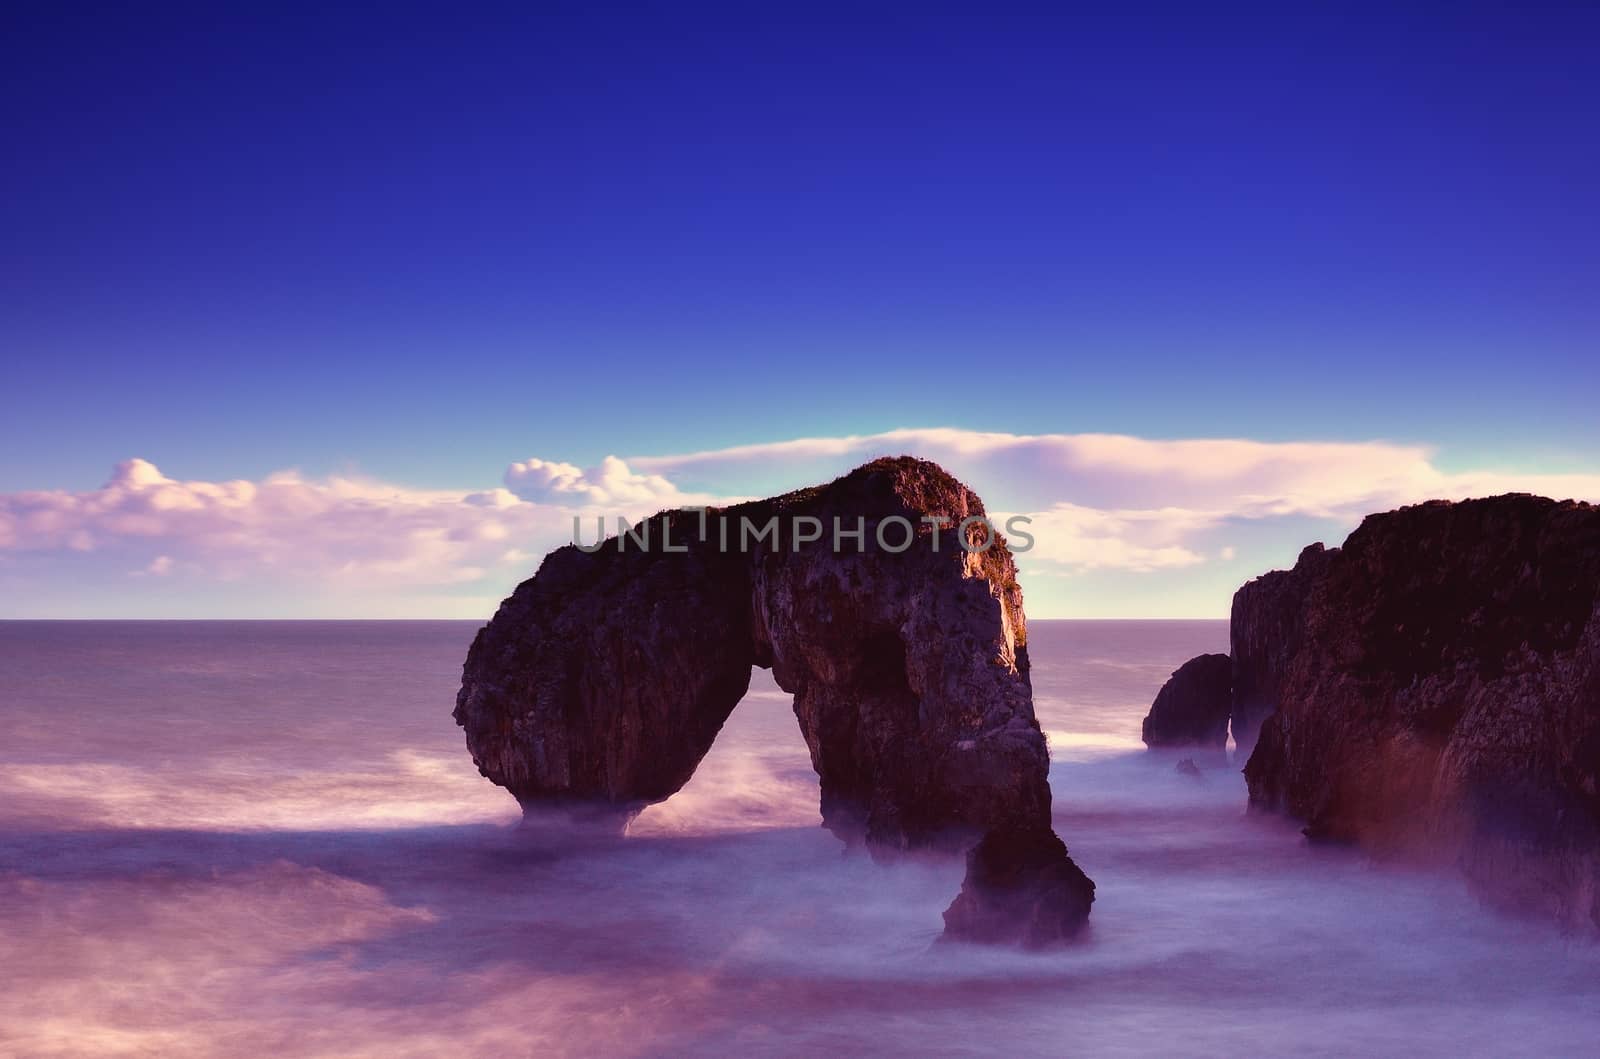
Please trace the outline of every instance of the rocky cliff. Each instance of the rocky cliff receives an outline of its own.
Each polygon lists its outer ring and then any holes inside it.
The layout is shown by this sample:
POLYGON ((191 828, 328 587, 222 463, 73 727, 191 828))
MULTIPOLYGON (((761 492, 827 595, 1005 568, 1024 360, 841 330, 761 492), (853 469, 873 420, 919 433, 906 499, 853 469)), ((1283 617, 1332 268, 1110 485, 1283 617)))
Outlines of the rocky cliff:
POLYGON ((1051 833, 1047 749, 1032 708, 1022 596, 1011 555, 999 533, 990 544, 980 498, 934 464, 903 458, 875 461, 828 485, 720 510, 666 512, 590 551, 559 548, 506 601, 469 650, 455 714, 482 774, 510 790, 529 813, 553 809, 620 822, 683 787, 745 691, 752 665, 767 667, 794 698, 795 713, 820 780, 823 823, 848 842, 862 842, 877 855, 910 848, 963 851, 993 832, 1034 836, 1026 843, 993 843, 946 925, 951 936, 1027 940, 1064 936, 1086 916, 1094 889, 1051 833), (995 918, 1013 921, 1009 933, 995 927, 995 918))
POLYGON ((1293 813, 1312 837, 1355 842, 1382 855, 1457 865, 1485 896, 1507 907, 1557 918, 1570 926, 1600 926, 1600 508, 1519 494, 1457 503, 1434 502, 1368 517, 1339 550, 1307 549, 1293 571, 1270 574, 1240 589, 1233 610, 1235 696, 1245 686, 1255 715, 1267 714, 1246 769, 1252 807, 1293 813))
POLYGON ((1300 649, 1303 629, 1302 615, 1310 587, 1322 573, 1329 555, 1320 543, 1306 547, 1290 571, 1273 571, 1241 587, 1233 598, 1230 628, 1230 656, 1232 660, 1232 732, 1241 759, 1247 759, 1255 746, 1261 724, 1276 710, 1289 662, 1300 649))

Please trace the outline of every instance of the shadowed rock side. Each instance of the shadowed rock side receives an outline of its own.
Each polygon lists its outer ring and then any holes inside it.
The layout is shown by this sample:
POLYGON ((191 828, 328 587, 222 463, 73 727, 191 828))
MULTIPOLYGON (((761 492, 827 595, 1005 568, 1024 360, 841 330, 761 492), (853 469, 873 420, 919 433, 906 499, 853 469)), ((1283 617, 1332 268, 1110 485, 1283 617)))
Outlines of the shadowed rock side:
POLYGON ((1301 617, 1307 592, 1325 566, 1328 553, 1319 542, 1303 549, 1293 570, 1271 572, 1242 586, 1233 598, 1230 628, 1230 655, 1232 662, 1232 733, 1241 759, 1247 759, 1255 747, 1261 724, 1275 712, 1281 699, 1281 687, 1291 658, 1300 649, 1303 624, 1301 617))
POLYGON ((1204 763, 1226 763, 1226 745, 1231 707, 1232 663, 1226 654, 1205 654, 1191 659, 1175 671, 1159 692, 1142 726, 1142 741, 1150 748, 1197 748, 1204 763))
POLYGON ((1253 807, 1284 810, 1304 820, 1311 837, 1358 842, 1377 853, 1458 865, 1481 893, 1504 908, 1550 916, 1573 928, 1600 926, 1600 508, 1523 495, 1453 503, 1433 502, 1367 518, 1339 550, 1304 552, 1294 571, 1253 581, 1234 599, 1233 642, 1250 646, 1243 666, 1258 688, 1273 688, 1278 710, 1266 720, 1245 771, 1253 807), (1266 645, 1268 629, 1283 640, 1266 645))
POLYGON ((971 940, 1036 948, 1057 944, 1076 935, 1088 916, 1095 886, 1070 858, 1060 838, 1052 830, 1003 828, 990 831, 967 855, 967 875, 959 895, 944 914, 947 934, 971 940))
MULTIPOLYGON (((985 514, 978 497, 934 464, 905 457, 874 461, 827 485, 721 510, 666 512, 646 521, 649 547, 624 534, 590 554, 570 545, 556 551, 506 601, 469 650, 455 713, 480 772, 511 791, 528 812, 555 810, 623 823, 643 806, 667 798, 686 783, 747 687, 752 664, 767 667, 788 693, 820 781, 823 824, 849 843, 863 842, 876 856, 903 849, 962 850, 993 830, 1050 833, 1048 755, 1032 706, 1021 590, 1003 537, 982 553, 968 553, 955 538, 961 520, 985 514), (817 519, 822 540, 796 541, 796 520, 817 519), (754 537, 775 517, 779 536, 754 537)), ((1056 852, 1028 847, 1028 885, 1043 933, 1065 933, 1049 922, 1086 916, 1093 889, 1056 840, 1056 852), (1057 858, 1062 871, 1049 883, 1032 864, 1057 858)), ((993 872, 969 883, 971 907, 1011 897, 993 872)), ((965 535, 980 544, 986 531, 975 523, 965 535)), ((958 916, 947 931, 962 937, 966 920, 958 916)))

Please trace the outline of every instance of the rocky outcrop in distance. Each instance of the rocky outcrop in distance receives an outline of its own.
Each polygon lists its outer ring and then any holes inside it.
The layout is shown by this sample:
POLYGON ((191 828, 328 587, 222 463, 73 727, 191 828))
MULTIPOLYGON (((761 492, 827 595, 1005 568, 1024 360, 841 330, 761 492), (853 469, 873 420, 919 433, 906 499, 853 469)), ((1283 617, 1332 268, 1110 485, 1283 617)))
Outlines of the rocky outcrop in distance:
POLYGON ((1227 654, 1204 654, 1191 659, 1175 671, 1159 692, 1142 726, 1142 740, 1151 749, 1190 748, 1199 751, 1201 760, 1209 763, 1226 762, 1226 746, 1231 712, 1232 664, 1227 654))
POLYGON ((592 550, 559 548, 502 605, 470 647, 454 714, 481 774, 511 791, 529 814, 559 812, 622 824, 642 807, 667 798, 686 783, 747 688, 752 666, 763 666, 788 693, 820 783, 823 824, 849 843, 863 843, 876 857, 911 849, 975 851, 961 896, 947 915, 946 936, 1037 943, 1070 935, 1086 918, 1094 889, 1051 830, 1047 748, 1033 711, 1022 592, 1005 538, 985 525, 981 499, 934 463, 906 457, 874 461, 829 484, 725 509, 666 511, 592 550))
POLYGON ((1600 929, 1600 556, 1600 508, 1522 494, 1454 503, 1432 502, 1368 517, 1340 549, 1309 548, 1291 571, 1274 572, 1240 589, 1233 606, 1235 730, 1259 721, 1259 735, 1245 769, 1251 806, 1297 816, 1313 838, 1356 843, 1380 855, 1458 866, 1480 894, 1506 909, 1553 918, 1572 928, 1600 929))

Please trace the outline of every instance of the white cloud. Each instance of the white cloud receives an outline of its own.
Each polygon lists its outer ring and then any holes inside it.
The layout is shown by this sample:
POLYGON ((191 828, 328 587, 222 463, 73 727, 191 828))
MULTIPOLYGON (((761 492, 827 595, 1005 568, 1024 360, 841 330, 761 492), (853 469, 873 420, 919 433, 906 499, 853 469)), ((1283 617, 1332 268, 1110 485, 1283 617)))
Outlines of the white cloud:
MULTIPOLYGON (((1026 513, 1036 545, 1020 558, 1025 574, 1113 576, 1166 591, 1196 586, 1236 559, 1280 564, 1317 532, 1333 543, 1365 513, 1436 497, 1453 498, 1520 490, 1581 499, 1600 499, 1600 475, 1440 470, 1429 447, 1385 442, 1261 442, 1243 439, 1155 440, 1113 435, 1020 435, 939 428, 836 438, 811 438, 677 455, 604 459, 591 469, 532 457, 508 466, 501 487, 453 490, 419 489, 349 475, 311 479, 289 470, 257 480, 177 480, 144 459, 125 460, 102 487, 84 492, 36 491, 0 495, 0 574, 14 605, 38 607, 18 593, 48 593, 64 568, 139 574, 103 592, 174 591, 199 584, 247 600, 292 584, 361 613, 382 612, 385 600, 406 600, 409 614, 445 593, 464 599, 460 586, 477 585, 473 598, 497 599, 549 550, 572 539, 573 515, 581 516, 589 540, 595 516, 637 518, 667 507, 719 503, 826 480, 876 455, 913 453, 939 462, 981 493, 998 519, 1026 513)), ((1226 591, 1206 581, 1205 599, 1226 591)))
POLYGON ((930 427, 837 438, 813 438, 665 456, 630 457, 629 465, 682 482, 692 478, 733 476, 756 466, 778 481, 788 469, 826 467, 838 474, 873 456, 911 453, 939 462, 981 492, 992 505, 1037 511, 1059 502, 1104 509, 1185 508, 1247 517, 1292 514, 1334 518, 1431 497, 1456 498, 1518 489, 1565 497, 1600 496, 1600 475, 1531 474, 1486 470, 1452 475, 1437 468, 1432 447, 1381 441, 1351 442, 1265 442, 1246 439, 1163 440, 1104 434, 1023 435, 930 427))
POLYGON ((1238 520, 1319 519, 1350 528, 1365 514, 1433 498, 1456 499, 1514 491, 1536 492, 1561 498, 1600 499, 1600 474, 1540 474, 1487 470, 1451 474, 1437 467, 1431 447, 1384 442, 1264 442, 1246 439, 1159 440, 1108 434, 1023 435, 932 427, 837 438, 810 438, 677 455, 629 458, 630 465, 677 481, 736 480, 747 487, 756 471, 768 490, 789 488, 844 471, 874 456, 910 453, 937 461, 980 493, 991 510, 1031 514, 1036 545, 1024 562, 1044 562, 1082 569, 1160 570, 1199 564, 1215 553, 1227 559, 1238 553, 1226 542, 1201 543, 1238 520))
MULTIPOLYGON (((1119 569, 1142 572, 1190 566, 1204 561, 1205 556, 1184 543, 1192 533, 1213 524, 1208 518, 1176 509, 1150 511, 1128 510, 1101 510, 1064 503, 1027 515, 1032 521, 1024 527, 1035 538, 1032 548, 1018 556, 1025 564, 1045 562, 1081 569, 1119 569)), ((1003 529, 1012 513, 998 513, 994 518, 1003 529)))
POLYGON ((224 582, 256 577, 331 582, 351 587, 458 584, 482 578, 490 568, 554 547, 571 537, 571 512, 564 507, 526 503, 505 490, 469 493, 445 490, 418 490, 370 480, 343 477, 309 480, 294 472, 279 472, 259 481, 182 481, 169 478, 150 462, 136 459, 119 464, 105 485, 89 492, 28 492, 0 496, 0 548, 11 552, 108 554, 132 559, 141 574, 171 577, 190 572, 224 582))
POLYGON ((572 464, 533 458, 511 464, 505 472, 504 481, 508 490, 523 500, 571 505, 627 507, 636 514, 650 514, 663 509, 705 502, 705 498, 688 497, 663 475, 635 473, 625 461, 615 456, 607 456, 599 466, 585 471, 572 464))

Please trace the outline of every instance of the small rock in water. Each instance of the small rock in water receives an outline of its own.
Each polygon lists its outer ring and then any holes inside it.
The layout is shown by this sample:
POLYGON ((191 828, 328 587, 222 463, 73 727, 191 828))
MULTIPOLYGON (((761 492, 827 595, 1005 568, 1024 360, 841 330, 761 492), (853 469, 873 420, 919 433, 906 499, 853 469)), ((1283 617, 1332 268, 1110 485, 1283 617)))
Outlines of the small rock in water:
POLYGON ((1064 843, 1050 828, 1034 828, 999 828, 991 831, 968 853, 967 874, 960 893, 944 914, 947 938, 992 944, 1014 944, 1030 948, 1043 948, 1073 939, 1085 925, 1096 887, 1069 857, 1064 843))

